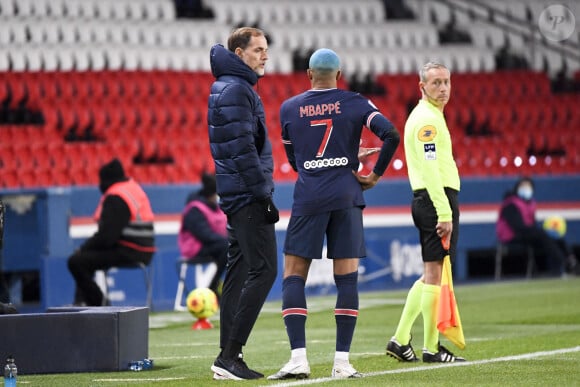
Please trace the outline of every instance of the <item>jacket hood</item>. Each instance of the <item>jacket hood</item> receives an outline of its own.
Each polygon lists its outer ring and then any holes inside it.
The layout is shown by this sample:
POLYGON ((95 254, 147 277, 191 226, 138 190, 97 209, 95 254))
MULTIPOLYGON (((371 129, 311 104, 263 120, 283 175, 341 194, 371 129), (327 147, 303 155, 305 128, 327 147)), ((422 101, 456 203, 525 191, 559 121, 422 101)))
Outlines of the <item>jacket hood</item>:
POLYGON ((111 186, 115 183, 128 180, 121 163, 116 157, 108 163, 102 166, 99 171, 99 190, 103 193, 111 186))
POLYGON ((216 44, 211 48, 210 55, 210 61, 212 73, 215 78, 218 78, 225 75, 236 76, 244 79, 252 85, 256 84, 258 80, 258 75, 248 66, 234 53, 228 50, 222 44, 216 44))

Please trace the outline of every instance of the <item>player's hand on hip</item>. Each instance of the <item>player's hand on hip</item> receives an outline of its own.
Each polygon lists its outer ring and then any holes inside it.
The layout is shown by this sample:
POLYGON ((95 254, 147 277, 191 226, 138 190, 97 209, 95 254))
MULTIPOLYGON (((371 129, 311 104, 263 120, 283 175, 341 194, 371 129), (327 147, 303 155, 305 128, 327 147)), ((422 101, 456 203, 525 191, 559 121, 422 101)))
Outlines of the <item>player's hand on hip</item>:
POLYGON ((365 190, 370 189, 376 185, 380 178, 381 177, 373 172, 372 172, 368 175, 361 175, 353 171, 353 173, 355 177, 358 181, 364 191, 365 190))

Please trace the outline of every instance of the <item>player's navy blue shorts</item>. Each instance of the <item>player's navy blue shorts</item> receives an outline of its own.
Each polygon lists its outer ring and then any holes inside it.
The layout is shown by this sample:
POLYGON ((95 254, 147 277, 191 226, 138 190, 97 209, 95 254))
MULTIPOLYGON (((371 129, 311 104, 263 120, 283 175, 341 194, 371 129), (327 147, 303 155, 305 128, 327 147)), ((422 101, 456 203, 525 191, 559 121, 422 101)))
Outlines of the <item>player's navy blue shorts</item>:
MULTIPOLYGON (((422 253, 422 258, 424 262, 442 261, 446 254, 442 246, 441 239, 436 233, 437 217, 436 210, 426 190, 414 191, 414 196, 412 204, 412 216, 415 225, 419 230, 422 253)), ((456 249, 459 232, 459 218, 458 191, 450 188, 445 188, 445 192, 449 202, 452 212, 452 217, 453 229, 451 237, 449 253, 452 261, 455 259, 456 249)))
POLYGON ((327 241, 327 257, 332 259, 343 258, 360 258, 366 256, 366 251, 364 239, 362 215, 362 207, 354 207, 349 209, 337 210, 313 215, 291 216, 288 227, 284 247, 284 253, 311 259, 321 259, 325 236, 327 241))

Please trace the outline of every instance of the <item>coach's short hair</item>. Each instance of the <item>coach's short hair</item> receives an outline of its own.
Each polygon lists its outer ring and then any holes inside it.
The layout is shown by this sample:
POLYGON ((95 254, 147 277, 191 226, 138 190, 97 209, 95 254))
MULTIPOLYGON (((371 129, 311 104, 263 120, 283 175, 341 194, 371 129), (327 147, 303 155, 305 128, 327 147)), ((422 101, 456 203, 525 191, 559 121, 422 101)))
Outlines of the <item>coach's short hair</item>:
POLYGON ((242 50, 246 49, 250 41, 253 36, 265 36, 264 32, 260 29, 252 27, 241 27, 234 30, 230 35, 227 42, 228 50, 234 52, 239 46, 242 50))

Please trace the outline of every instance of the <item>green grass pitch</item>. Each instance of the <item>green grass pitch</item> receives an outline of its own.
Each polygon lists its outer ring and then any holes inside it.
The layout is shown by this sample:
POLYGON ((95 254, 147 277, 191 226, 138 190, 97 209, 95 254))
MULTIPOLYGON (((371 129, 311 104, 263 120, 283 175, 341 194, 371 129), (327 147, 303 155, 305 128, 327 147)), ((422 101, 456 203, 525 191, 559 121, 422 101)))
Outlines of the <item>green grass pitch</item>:
MULTIPOLYGON (((428 386, 513 386, 580 385, 580 278, 567 279, 540 279, 529 281, 511 281, 454 286, 467 344, 466 350, 459 350, 443 338, 442 343, 457 354, 466 357, 469 362, 444 365, 431 365, 422 363, 404 364, 385 356, 385 344, 395 330, 407 290, 364 293, 360 295, 360 313, 351 350, 351 363, 366 376, 362 379, 338 381, 329 379, 334 352, 335 325, 333 316, 334 296, 312 297, 308 300, 309 313, 307 323, 307 351, 312 373, 309 379, 302 381, 213 381, 210 366, 218 352, 219 323, 214 316, 215 329, 200 331, 190 330, 194 319, 186 312, 153 313, 150 321, 149 354, 155 365, 153 370, 137 372, 25 375, 19 377, 18 384, 24 386, 210 386, 233 384, 291 386, 295 385, 428 386)), ((280 312, 280 302, 270 302, 265 305, 244 351, 245 359, 249 366, 268 375, 276 372, 289 358, 289 346, 280 312)), ((420 317, 415 324, 413 344, 419 356, 423 341, 422 322, 420 317)))

